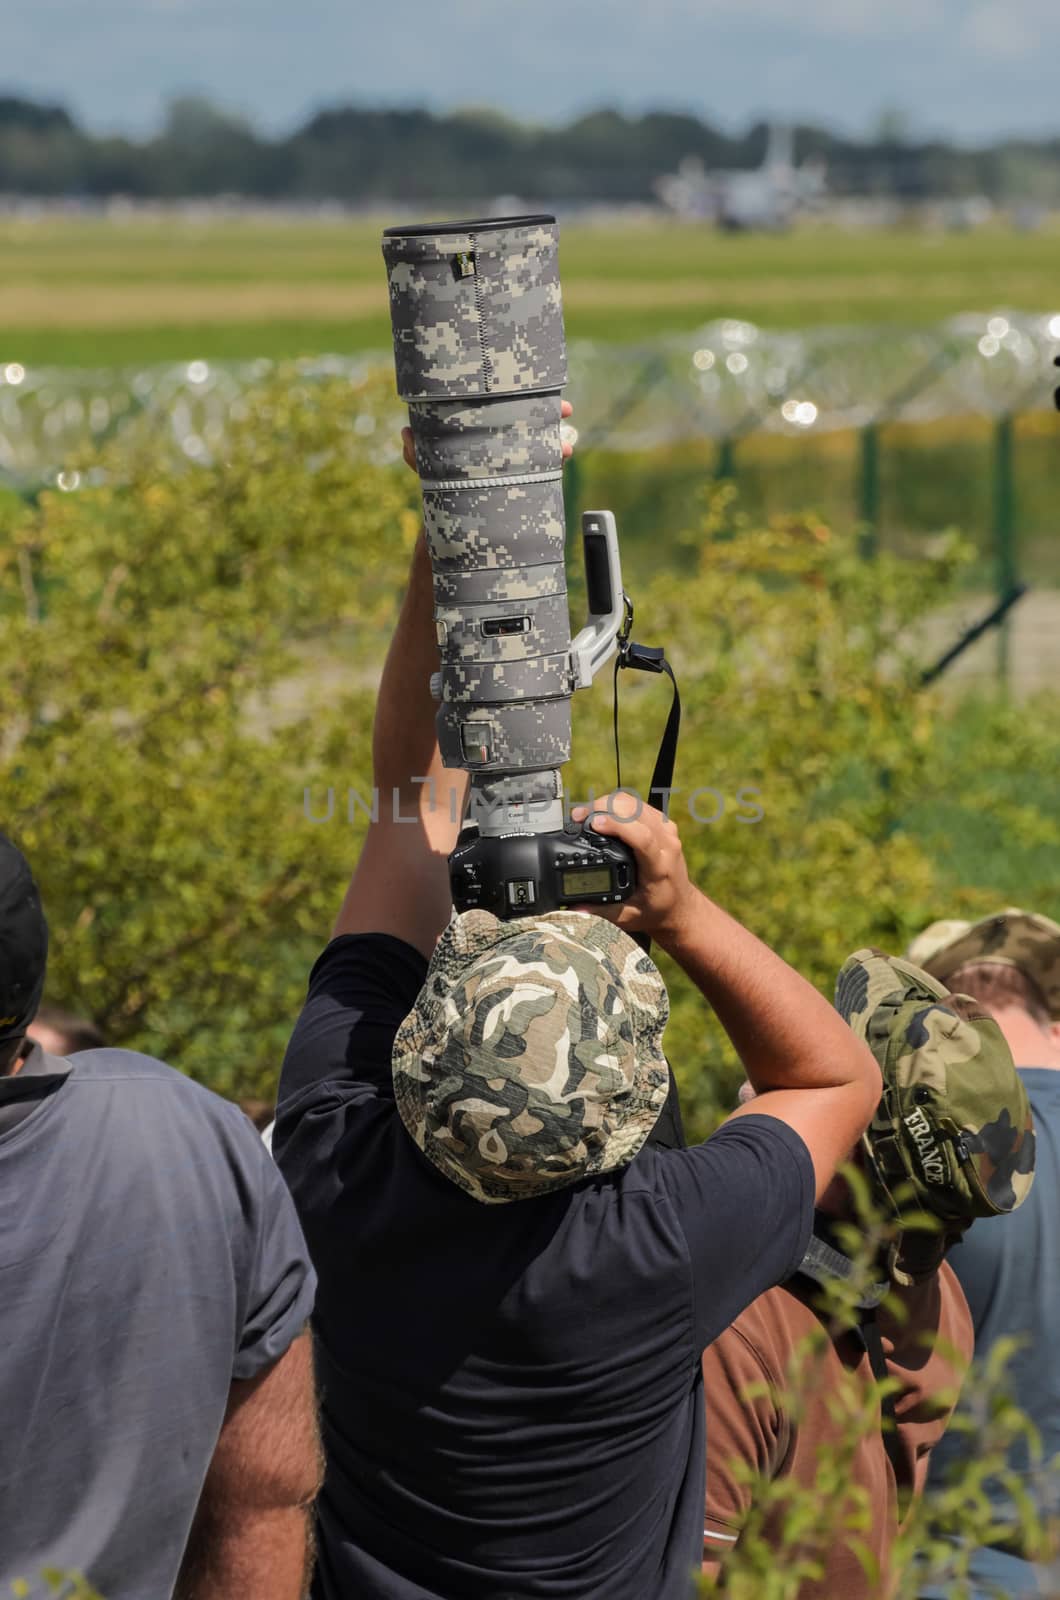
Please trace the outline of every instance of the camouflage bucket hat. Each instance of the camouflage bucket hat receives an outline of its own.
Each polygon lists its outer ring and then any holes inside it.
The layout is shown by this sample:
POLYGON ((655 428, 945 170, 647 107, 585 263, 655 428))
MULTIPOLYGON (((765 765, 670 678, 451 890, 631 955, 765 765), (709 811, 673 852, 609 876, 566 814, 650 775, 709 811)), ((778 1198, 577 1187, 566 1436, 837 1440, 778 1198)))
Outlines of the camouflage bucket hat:
POLYGON ((655 965, 626 933, 601 918, 567 911, 506 923, 481 910, 454 918, 438 943, 418 1000, 396 1035, 392 1059, 396 1104, 406 1130, 439 1171, 480 1202, 502 1202, 533 1197, 628 1164, 644 1144, 666 1102, 670 1080, 661 1041, 669 1012, 666 989, 655 965))
POLYGON ((911 1187, 914 1208, 930 1213, 943 1223, 942 1236, 908 1236, 892 1249, 891 1271, 898 1282, 909 1282, 911 1274, 936 1267, 948 1239, 976 1218, 1012 1212, 1024 1201, 1034 1179, 1035 1137, 1027 1095, 999 1026, 980 1003, 966 996, 950 994, 936 979, 909 962, 866 948, 848 958, 837 977, 835 1007, 874 1054, 883 1075, 883 1095, 863 1141, 875 1187, 895 1216, 902 1213, 895 1191, 911 1187))
POLYGON ((1045 916, 1015 908, 1007 909, 974 923, 960 920, 944 920, 933 923, 914 940, 906 953, 908 959, 943 981, 967 963, 982 961, 1011 966, 1021 971, 1040 989, 1052 1018, 1060 1021, 1060 926, 1045 916))

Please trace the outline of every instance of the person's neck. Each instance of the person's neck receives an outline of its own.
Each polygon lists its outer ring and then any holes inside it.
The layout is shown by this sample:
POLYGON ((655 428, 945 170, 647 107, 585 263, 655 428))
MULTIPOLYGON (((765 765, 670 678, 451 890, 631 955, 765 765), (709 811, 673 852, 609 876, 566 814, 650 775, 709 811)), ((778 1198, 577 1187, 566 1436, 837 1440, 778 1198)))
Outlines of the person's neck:
POLYGON ((19 1074, 33 1047, 32 1041, 27 1037, 23 1037, 17 1049, 13 1058, 8 1060, 6 1065, 0 1066, 0 1080, 6 1077, 13 1077, 19 1074))
MULTIPOLYGON (((993 1014, 1009 1046, 1016 1066, 1060 1070, 1060 1042, 1051 1038, 1049 1032, 1044 1030, 1022 1008, 994 1008, 993 1014)), ((1058 1031, 1055 1024, 1051 1032, 1058 1031)))

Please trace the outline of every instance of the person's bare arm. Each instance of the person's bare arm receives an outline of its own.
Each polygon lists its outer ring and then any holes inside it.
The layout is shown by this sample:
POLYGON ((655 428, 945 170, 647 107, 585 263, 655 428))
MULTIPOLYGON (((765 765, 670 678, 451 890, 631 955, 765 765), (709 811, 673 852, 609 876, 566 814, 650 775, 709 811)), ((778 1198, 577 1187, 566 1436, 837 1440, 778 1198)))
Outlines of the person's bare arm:
POLYGON ((430 677, 440 666, 434 626, 431 566, 422 532, 413 557, 408 586, 380 682, 373 733, 373 782, 379 798, 379 820, 371 823, 333 933, 387 933, 404 940, 429 957, 451 914, 447 857, 457 840, 468 780, 464 770, 443 768, 435 730, 436 705, 429 690, 430 677))
POLYGON ((270 1368, 251 1380, 233 1382, 225 1418, 200 1499, 173 1600, 233 1600, 236 1596, 264 1600, 302 1600, 308 1592, 312 1563, 312 1507, 321 1482, 322 1468, 314 1388, 310 1334, 304 1332, 270 1368))
POLYGON ((733 1043, 758 1096, 731 1115, 770 1115, 792 1127, 804 1140, 814 1165, 818 1198, 869 1123, 882 1091, 880 1070, 868 1047, 857 1039, 832 1006, 790 966, 689 882, 677 826, 658 812, 619 793, 596 802, 593 829, 627 840, 637 855, 638 891, 624 906, 601 913, 630 931, 645 931, 675 959, 710 1002, 733 1043), (639 816, 628 816, 639 804, 639 816))
MULTIPOLYGON (((468 783, 466 771, 443 767, 435 728, 436 705, 429 691, 430 676, 441 667, 433 614, 432 574, 425 538, 421 532, 413 558, 409 582, 380 683, 373 732, 373 781, 379 797, 379 820, 371 824, 333 933, 387 933, 406 941, 429 958, 452 912, 447 858, 457 842, 468 783)), ((411 432, 403 430, 406 463, 415 466, 411 432)), ((569 417, 572 407, 563 401, 562 414, 569 417)), ((570 454, 570 446, 561 445, 563 457, 570 454)))

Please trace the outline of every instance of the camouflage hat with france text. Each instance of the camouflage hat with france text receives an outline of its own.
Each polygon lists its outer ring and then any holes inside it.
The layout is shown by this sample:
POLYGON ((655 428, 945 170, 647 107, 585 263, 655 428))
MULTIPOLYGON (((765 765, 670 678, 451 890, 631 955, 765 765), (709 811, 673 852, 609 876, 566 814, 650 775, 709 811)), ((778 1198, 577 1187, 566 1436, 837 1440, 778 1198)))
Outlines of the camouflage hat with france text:
POLYGON ((934 922, 913 940, 906 953, 908 959, 942 981, 970 962, 988 962, 1015 967, 1030 979, 1043 994, 1051 1019, 1060 1020, 1060 926, 1045 916, 1015 908, 1007 908, 979 921, 945 920, 934 922))
POLYGON ((670 1078, 661 1043, 669 1012, 666 990, 655 964, 624 931, 599 917, 568 911, 503 923, 486 911, 471 911, 453 919, 438 942, 417 1002, 396 1035, 392 1059, 396 1105, 408 1133, 436 1168, 476 1200, 491 1204, 533 1197, 626 1165, 644 1145, 666 1102, 670 1078))
POLYGON ((880 1102, 862 1141, 875 1189, 896 1217, 910 1209, 910 1203, 941 1222, 939 1235, 907 1232, 892 1247, 888 1264, 894 1281, 905 1284, 937 1268, 948 1242, 976 1218, 1015 1211, 1031 1189, 1035 1159, 1035 1136, 1027 1094, 998 1025, 978 1000, 950 992, 935 978, 911 962, 866 948, 848 957, 837 978, 835 1006, 855 1033, 868 1044, 881 1068, 883 1082, 880 1102))

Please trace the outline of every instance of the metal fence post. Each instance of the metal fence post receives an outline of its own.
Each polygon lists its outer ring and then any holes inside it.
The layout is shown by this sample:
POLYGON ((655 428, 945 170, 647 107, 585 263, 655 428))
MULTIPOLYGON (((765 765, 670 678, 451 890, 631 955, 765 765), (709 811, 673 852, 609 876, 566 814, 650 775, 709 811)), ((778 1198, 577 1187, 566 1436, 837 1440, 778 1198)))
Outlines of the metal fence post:
POLYGON ((733 480, 735 476, 735 442, 732 435, 724 436, 719 442, 715 474, 716 480, 733 480))
MULTIPOLYGON (((994 441, 994 515, 993 525, 996 591, 999 600, 1018 584, 1016 540, 1016 522, 1013 415, 1005 414, 997 420, 994 441)), ((1010 641, 1008 616, 1000 622, 998 629, 997 667, 998 679, 1004 689, 1008 685, 1010 641)))
POLYGON ((880 528, 879 427, 874 422, 865 425, 859 432, 860 453, 859 494, 860 554, 868 560, 877 554, 880 528))

